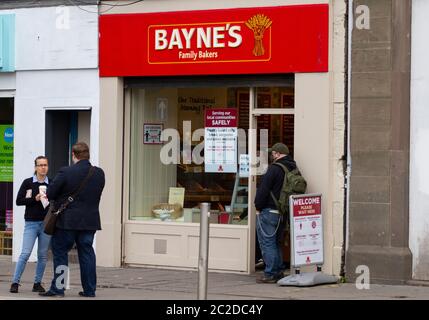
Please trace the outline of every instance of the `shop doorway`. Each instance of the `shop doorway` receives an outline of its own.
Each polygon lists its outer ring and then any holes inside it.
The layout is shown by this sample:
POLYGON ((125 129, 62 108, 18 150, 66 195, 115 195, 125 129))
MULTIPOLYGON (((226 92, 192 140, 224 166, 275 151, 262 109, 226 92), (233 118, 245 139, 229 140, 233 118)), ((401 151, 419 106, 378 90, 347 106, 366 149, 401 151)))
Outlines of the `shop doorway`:
MULTIPOLYGON (((53 179, 56 175, 61 167, 72 165, 72 158, 71 149, 74 144, 79 141, 85 142, 90 146, 90 134, 91 110, 46 110, 45 133, 45 154, 48 158, 49 162, 49 171, 48 175, 50 179, 53 179)), ((75 264, 78 260, 76 247, 75 245, 69 255, 69 261, 75 264)))
POLYGON ((14 98, 0 98, 0 255, 12 255, 12 242, 13 230, 12 226, 13 222, 13 159, 14 125, 14 98))
POLYGON ((78 141, 82 141, 90 145, 90 134, 91 110, 46 110, 45 139, 45 153, 49 160, 49 177, 54 178, 56 174, 61 167, 70 165, 72 163, 71 150, 72 145, 78 141))
MULTIPOLYGON (((291 85, 290 87, 263 87, 251 88, 249 105, 250 107, 250 127, 257 130, 255 136, 249 135, 249 147, 251 158, 258 159, 256 166, 259 168, 267 167, 272 161, 271 156, 268 152, 264 155, 264 146, 270 147, 278 142, 285 143, 288 147, 292 158, 294 154, 294 89, 291 85)), ((256 195, 256 191, 262 179, 262 173, 252 172, 256 175, 251 176, 249 182, 249 198, 254 199, 256 195)), ((283 244, 283 260, 286 268, 290 267, 290 234, 286 232, 283 244)), ((254 242, 255 250, 251 250, 251 254, 255 252, 256 265, 264 266, 259 246, 257 236, 255 236, 255 240, 250 242, 251 246, 254 242)), ((255 212, 252 212, 250 219, 250 224, 255 227, 255 212)), ((254 211, 254 206, 249 207, 254 211)))

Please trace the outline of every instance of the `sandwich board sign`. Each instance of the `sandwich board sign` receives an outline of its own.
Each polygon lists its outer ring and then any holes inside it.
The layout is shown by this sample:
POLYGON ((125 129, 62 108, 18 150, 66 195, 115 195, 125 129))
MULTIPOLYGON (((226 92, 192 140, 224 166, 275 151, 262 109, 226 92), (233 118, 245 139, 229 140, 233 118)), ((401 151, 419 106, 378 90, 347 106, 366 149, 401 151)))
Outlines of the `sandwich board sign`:
POLYGON ((322 202, 322 194, 306 194, 304 195, 293 195, 289 197, 290 215, 291 243, 291 265, 296 268, 308 265, 321 265, 324 263, 323 238, 323 223, 321 206, 322 202))
POLYGON ((276 283, 281 286, 290 286, 305 287, 333 283, 337 283, 339 279, 336 276, 323 273, 321 267, 324 262, 323 239, 323 235, 322 194, 307 194, 305 195, 293 195, 289 197, 291 236, 291 266, 295 268, 295 273, 281 279, 276 283), (317 272, 299 273, 299 267, 310 265, 317 265, 317 272))

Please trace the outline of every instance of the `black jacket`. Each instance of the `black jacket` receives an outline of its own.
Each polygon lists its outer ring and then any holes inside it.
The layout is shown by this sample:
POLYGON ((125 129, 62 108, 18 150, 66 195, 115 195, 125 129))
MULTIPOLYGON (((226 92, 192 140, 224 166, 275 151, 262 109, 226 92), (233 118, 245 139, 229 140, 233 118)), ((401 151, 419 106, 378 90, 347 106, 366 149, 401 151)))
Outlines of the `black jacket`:
MULTIPOLYGON (((267 208, 273 209, 277 209, 274 201, 271 196, 270 192, 273 192, 274 196, 279 200, 281 189, 283 184, 284 178, 284 172, 282 168, 277 165, 271 164, 263 177, 261 182, 257 190, 255 200, 255 206, 258 211, 267 208)), ((277 161, 287 167, 290 172, 296 168, 296 164, 294 160, 289 156, 284 157, 277 161)))
POLYGON ((48 206, 45 210, 41 202, 42 201, 36 201, 35 198, 39 193, 39 186, 44 185, 48 185, 45 183, 33 182, 33 177, 25 179, 22 184, 17 194, 16 203, 17 207, 18 206, 26 205, 24 219, 27 221, 40 221, 44 220, 44 218, 48 210, 48 206), (27 190, 31 190, 31 197, 27 198, 27 190))
MULTIPOLYGON (((96 167, 94 173, 89 179, 84 187, 74 200, 58 218, 56 226, 61 229, 70 230, 77 230, 86 231, 101 230, 101 226, 99 208, 99 204, 101 196, 105 183, 105 178, 104 171, 100 168, 96 167)), ((55 201, 55 208, 57 208, 74 192, 78 189, 80 185, 87 175, 91 165, 88 160, 81 160, 69 167, 65 167, 61 168, 55 178, 49 186, 47 190, 48 199, 55 201)))

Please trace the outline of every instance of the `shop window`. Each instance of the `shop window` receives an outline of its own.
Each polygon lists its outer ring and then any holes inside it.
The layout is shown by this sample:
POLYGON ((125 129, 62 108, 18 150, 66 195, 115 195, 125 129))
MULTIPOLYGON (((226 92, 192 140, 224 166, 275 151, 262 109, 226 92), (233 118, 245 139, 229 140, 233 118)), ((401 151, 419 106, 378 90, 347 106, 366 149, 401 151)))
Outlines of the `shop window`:
POLYGON ((286 87, 260 87, 256 88, 257 96, 257 101, 256 108, 266 108, 270 109, 274 108, 279 109, 290 109, 294 108, 294 88, 290 86, 286 87))
POLYGON ((14 98, 0 98, 0 134, 1 138, 0 149, 2 150, 0 156, 0 255, 12 255, 13 220, 13 154, 14 136, 13 132, 14 114, 14 98))
MULTIPOLYGON (((199 203, 208 201, 211 205, 211 223, 247 224, 248 179, 240 176, 238 172, 231 173, 205 173, 204 163, 194 158, 195 152, 199 150, 204 139, 204 130, 205 110, 211 108, 233 108, 237 110, 238 133, 244 135, 244 141, 239 139, 237 155, 237 171, 238 171, 240 155, 248 153, 247 139, 250 119, 249 96, 250 88, 218 87, 210 88, 163 88, 131 89, 131 112, 130 116, 131 126, 130 161, 129 220, 157 221, 198 223, 200 218, 199 203), (175 130, 179 139, 173 144, 171 137, 166 141, 161 141, 161 130, 170 129, 173 135, 175 130), (176 146, 176 152, 165 148, 167 144, 176 146), (176 160, 176 163, 165 163, 165 157, 176 160)), ((269 143, 283 141, 293 150, 293 114, 285 115, 265 115, 258 118, 258 129, 268 129, 269 143)), ((258 105, 263 104, 265 108, 293 108, 293 99, 283 97, 293 94, 293 89, 278 87, 258 88, 258 105)), ((200 154, 204 155, 203 149, 200 154)))

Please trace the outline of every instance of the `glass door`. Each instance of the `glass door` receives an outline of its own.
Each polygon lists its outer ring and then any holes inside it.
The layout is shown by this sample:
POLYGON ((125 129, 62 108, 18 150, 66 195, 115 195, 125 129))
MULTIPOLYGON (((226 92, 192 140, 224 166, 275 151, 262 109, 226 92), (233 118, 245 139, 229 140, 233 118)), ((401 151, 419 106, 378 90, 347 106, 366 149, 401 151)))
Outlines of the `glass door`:
MULTIPOLYGON (((254 271, 255 263, 262 259, 258 245, 255 228, 256 224, 256 214, 253 202, 256 195, 256 191, 263 175, 266 171, 270 163, 270 155, 267 149, 278 142, 286 144, 290 150, 290 154, 293 158, 294 150, 294 90, 293 86, 283 87, 255 87, 251 88, 249 98, 250 102, 249 135, 250 164, 249 189, 249 240, 249 270, 254 271)), ((289 238, 287 234, 283 249, 284 264, 288 265, 290 260, 289 238)))

